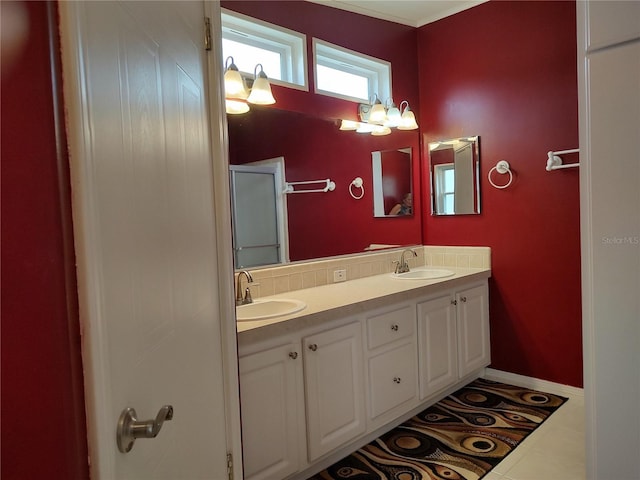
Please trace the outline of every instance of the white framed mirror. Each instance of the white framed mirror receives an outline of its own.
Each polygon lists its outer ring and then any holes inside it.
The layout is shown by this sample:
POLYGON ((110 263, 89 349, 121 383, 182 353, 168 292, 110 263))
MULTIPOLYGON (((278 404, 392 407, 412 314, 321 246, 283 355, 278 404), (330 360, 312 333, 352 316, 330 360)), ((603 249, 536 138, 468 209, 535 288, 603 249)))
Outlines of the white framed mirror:
POLYGON ((453 215, 480 214, 480 184, 479 180, 480 164, 479 136, 471 136, 437 141, 428 143, 430 168, 432 215, 453 215))

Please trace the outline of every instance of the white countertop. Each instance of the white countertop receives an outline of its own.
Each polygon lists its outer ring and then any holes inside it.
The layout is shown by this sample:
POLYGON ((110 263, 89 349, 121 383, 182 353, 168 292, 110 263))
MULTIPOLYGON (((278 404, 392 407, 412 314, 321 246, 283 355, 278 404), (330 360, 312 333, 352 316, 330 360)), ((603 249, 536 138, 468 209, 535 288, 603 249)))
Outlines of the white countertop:
POLYGON ((298 290, 261 298, 261 299, 293 299, 305 302, 306 308, 294 314, 267 319, 237 322, 237 329, 240 339, 247 341, 259 340, 265 335, 269 336, 280 333, 284 333, 322 322, 354 314, 384 306, 392 302, 399 302, 457 287, 474 281, 486 279, 491 276, 491 268, 465 268, 444 266, 435 268, 451 270, 455 275, 437 279, 423 280, 404 280, 394 279, 390 273, 311 288, 298 290))

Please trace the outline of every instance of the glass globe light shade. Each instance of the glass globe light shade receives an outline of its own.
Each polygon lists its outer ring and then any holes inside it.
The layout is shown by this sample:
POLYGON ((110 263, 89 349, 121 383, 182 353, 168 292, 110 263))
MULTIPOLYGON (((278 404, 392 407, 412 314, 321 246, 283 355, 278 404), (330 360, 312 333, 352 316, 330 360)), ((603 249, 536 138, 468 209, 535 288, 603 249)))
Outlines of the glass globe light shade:
POLYGON ((225 99, 225 109, 227 114, 242 114, 248 112, 250 109, 249 105, 244 101, 225 99))

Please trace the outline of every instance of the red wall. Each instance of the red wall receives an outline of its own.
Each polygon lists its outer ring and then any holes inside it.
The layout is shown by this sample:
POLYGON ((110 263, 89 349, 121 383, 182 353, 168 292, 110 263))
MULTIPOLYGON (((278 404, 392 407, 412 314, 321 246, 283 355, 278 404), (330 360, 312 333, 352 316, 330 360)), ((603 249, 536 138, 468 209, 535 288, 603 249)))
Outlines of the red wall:
MULTIPOLYGON (((2 168, 1 188, 2 238, 2 326, 1 350, 2 392, 2 476, 3 480, 52 479, 88 479, 87 451, 77 303, 69 199, 68 167, 63 137, 61 152, 57 152, 51 67, 49 49, 48 7, 56 8, 43 2, 26 2, 30 19, 30 31, 25 50, 10 68, 3 57, 1 142, 2 168)), ((11 5, 3 2, 2 9, 3 17, 11 5)), ((55 10, 52 14, 55 34, 55 10)))
MULTIPOLYGON (((303 1, 272 0, 268 1, 223 0, 220 5, 224 8, 231 10, 305 34, 307 38, 307 56, 310 88, 308 92, 273 86, 273 92, 279 108, 292 111, 307 112, 314 111, 317 116, 325 118, 344 118, 356 120, 356 108, 355 103, 313 94, 313 71, 311 65, 313 60, 312 41, 313 37, 388 61, 392 62, 392 90, 396 103, 406 99, 414 111, 418 101, 417 49, 415 28, 339 10, 314 3, 303 1)), ((416 112, 418 125, 420 119, 416 112)))
MULTIPOLYGON (((395 102, 407 99, 411 105, 418 105, 418 82, 416 29, 307 2, 276 1, 262 2, 231 1, 222 3, 223 7, 303 33, 307 35, 310 92, 272 86, 277 103, 274 107, 253 108, 245 115, 229 115, 230 161, 237 164, 284 155, 287 181, 300 181, 330 178, 336 183, 336 191, 325 194, 297 194, 287 196, 291 261, 364 251, 370 243, 407 244, 421 244, 421 221, 419 215, 397 218, 373 218, 371 151, 413 147, 413 172, 419 172, 419 134, 415 131, 394 131, 391 135, 380 137, 339 131, 337 121, 342 118, 357 120, 357 104, 313 93, 313 79, 311 42, 314 37, 392 62, 392 87, 395 102), (361 201, 350 197, 348 187, 355 177, 364 178, 365 195, 361 201), (261 134, 255 134, 257 124, 261 134)), ((414 175, 414 192, 419 191, 419 175, 414 175)), ((414 200, 414 208, 420 209, 420 198, 414 200)))
MULTIPOLYGON (((425 243, 435 245, 486 245, 492 248, 491 312, 492 368, 575 386, 582 386, 581 309, 578 169, 546 172, 547 151, 578 148, 576 18, 574 2, 515 2, 497 1, 480 5, 459 14, 425 26, 418 30, 421 131, 424 135, 423 143, 445 138, 480 135, 481 167, 481 214, 476 216, 438 217, 423 215, 423 238, 425 243), (488 171, 502 158, 510 162, 514 177, 513 185, 503 190, 494 189, 487 181, 488 171)), ((495 173, 494 182, 499 184, 506 180, 495 173)), ((429 172, 425 162, 423 166, 423 177, 429 172)))
MULTIPOLYGON (((483 214, 476 216, 434 218, 424 215, 423 237, 428 244, 491 245, 493 260, 491 296, 493 367, 577 386, 581 385, 580 303, 577 170, 567 170, 549 173, 544 170, 547 150, 577 147, 577 120, 575 6, 572 2, 511 3, 497 2, 482 5, 419 30, 420 107, 417 115, 426 139, 481 134, 483 214), (508 159, 517 177, 510 188, 499 191, 487 185, 486 172, 500 159, 508 159)), ((87 479, 88 473, 73 253, 70 235, 68 175, 65 152, 56 152, 54 102, 48 45, 47 4, 27 1, 32 26, 27 48, 12 72, 3 64, 1 109, 2 319, 1 359, 2 377, 2 476, 5 480, 50 478, 87 479)), ((380 51, 394 50, 390 37, 369 35, 355 16, 343 21, 299 9, 316 7, 289 1, 285 10, 266 8, 276 2, 255 2, 272 17, 270 21, 299 19, 311 25, 319 21, 326 40, 339 43, 340 37, 380 51)), ((408 86, 394 76, 394 93, 414 104, 416 77, 407 77, 408 86)), ((327 103, 327 116, 341 117, 348 109, 336 101, 327 103)), ((415 65, 416 51, 406 53, 408 64, 415 65)), ((291 103, 309 94, 298 91, 291 103)), ((402 30, 396 37, 416 34, 402 30)))

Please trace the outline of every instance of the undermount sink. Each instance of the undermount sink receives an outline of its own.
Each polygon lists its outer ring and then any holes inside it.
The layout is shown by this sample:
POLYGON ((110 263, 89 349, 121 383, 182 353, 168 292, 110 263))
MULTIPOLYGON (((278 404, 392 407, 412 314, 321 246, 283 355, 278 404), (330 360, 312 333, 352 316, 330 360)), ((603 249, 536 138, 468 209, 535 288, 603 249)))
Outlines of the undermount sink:
POLYGON ((455 272, 450 270, 444 269, 422 268, 424 269, 413 269, 408 272, 396 274, 392 274, 392 278, 404 280, 424 280, 442 278, 454 275, 455 272))
POLYGON ((305 302, 293 299, 269 299, 265 300, 256 300, 252 303, 236 307, 236 315, 238 321, 262 320, 292 314, 300 311, 307 307, 305 302))

